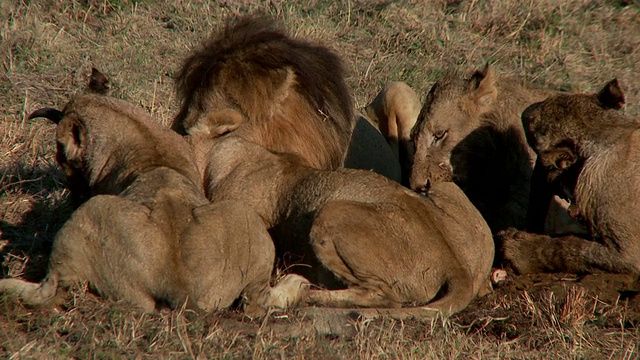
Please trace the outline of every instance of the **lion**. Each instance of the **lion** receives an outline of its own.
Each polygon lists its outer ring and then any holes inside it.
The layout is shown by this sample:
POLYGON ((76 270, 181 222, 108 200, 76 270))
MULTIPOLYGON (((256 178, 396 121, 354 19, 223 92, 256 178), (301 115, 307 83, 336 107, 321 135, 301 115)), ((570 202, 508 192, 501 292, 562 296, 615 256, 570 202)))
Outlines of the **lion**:
POLYGON ((401 183, 406 186, 409 186, 409 174, 411 165, 413 162, 413 155, 414 151, 411 139, 411 130, 417 121, 421 108, 421 104, 418 96, 414 90, 405 83, 400 81, 396 81, 388 84, 382 89, 370 104, 365 107, 365 113, 370 119, 378 124, 378 128, 391 147, 395 158, 399 162, 401 170, 401 183))
MULTIPOLYGON (((203 165, 206 196, 213 201, 243 201, 260 214, 272 230, 279 247, 311 267, 300 267, 295 270, 317 284, 326 285, 331 289, 310 290, 307 303, 338 307, 368 307, 407 308, 407 314, 422 315, 432 310, 442 314, 450 314, 464 308, 472 299, 490 290, 490 275, 494 252, 492 235, 486 222, 460 189, 454 183, 442 183, 431 188, 426 196, 422 196, 374 172, 343 168, 331 171, 312 168, 295 154, 276 153, 245 139, 234 132, 220 136, 215 130, 218 119, 207 125, 205 117, 189 131, 188 139, 197 153, 208 152, 203 165), (341 281, 342 287, 330 282, 333 275, 341 281)), ((224 110, 207 118, 216 119, 226 116, 227 122, 244 121, 242 114, 232 114, 233 110, 224 110)), ((234 124, 233 128, 240 128, 242 124, 234 124)))
POLYGON ((345 71, 340 58, 326 47, 290 37, 272 20, 265 17, 250 16, 228 24, 221 33, 215 33, 185 60, 176 77, 176 89, 181 102, 181 107, 172 124, 172 129, 183 135, 204 117, 223 109, 231 109, 239 113, 247 120, 236 130, 228 124, 219 123, 214 131, 220 135, 233 130, 243 137, 272 151, 296 154, 308 165, 320 169, 335 169, 343 165, 356 119, 351 94, 344 80, 345 71))
POLYGON ((411 306, 415 313, 430 312, 420 304, 442 313, 452 313, 466 306, 474 297, 490 289, 489 275, 494 252, 493 240, 485 221, 455 184, 443 184, 431 190, 428 198, 423 198, 389 179, 370 171, 340 168, 349 137, 335 137, 351 130, 353 118, 350 96, 335 56, 311 56, 309 52, 326 54, 326 49, 287 38, 269 22, 249 18, 227 27, 223 34, 213 38, 186 61, 177 80, 182 107, 172 126, 190 142, 203 178, 206 196, 214 203, 221 201, 243 201, 262 216, 274 238, 279 259, 305 264, 292 269, 327 289, 310 291, 307 302, 335 306, 393 307, 411 306))
POLYGON ((0 279, 0 292, 17 294, 28 305, 48 305, 57 303, 60 288, 72 281, 85 280, 105 298, 127 301, 149 312, 167 305, 172 308, 183 306, 205 311, 228 307, 241 296, 246 299, 245 308, 248 313, 261 315, 267 307, 288 307, 304 296, 306 280, 296 275, 287 275, 273 289, 269 286, 275 258, 274 245, 260 216, 244 203, 228 201, 210 204, 204 195, 200 176, 189 147, 182 137, 151 119, 143 110, 123 101, 100 95, 86 94, 73 97, 62 111, 49 108, 35 110, 29 118, 46 117, 57 123, 57 158, 62 168, 77 179, 82 177, 91 191, 91 196, 73 214, 56 235, 46 277, 40 284, 17 279, 0 279))
MULTIPOLYGON (((411 135, 414 142, 415 150, 410 176, 410 188, 423 193, 429 186, 442 181, 455 181, 483 215, 494 233, 509 227, 525 229, 529 200, 529 188, 536 155, 526 141, 520 117, 521 112, 530 104, 543 100, 556 92, 550 90, 537 88, 512 78, 498 77, 492 67, 487 63, 484 69, 475 71, 469 79, 454 70, 449 71, 433 85, 427 96, 411 135)), ((557 233, 575 231, 581 227, 571 220, 561 204, 553 207, 554 216, 549 217, 548 232, 557 233)))
POLYGON ((273 151, 297 154, 310 166, 321 169, 335 169, 342 166, 373 171, 400 182, 400 165, 378 130, 365 118, 355 114, 351 93, 344 79, 345 72, 341 59, 326 47, 308 41, 290 38, 283 29, 270 18, 249 16, 227 24, 222 33, 214 33, 201 47, 190 54, 183 63, 176 78, 176 90, 181 102, 181 107, 172 124, 172 129, 183 135, 202 117, 229 108, 242 114, 247 120, 240 129, 229 128, 229 124, 219 123, 215 130, 219 134, 236 130, 245 138, 273 151))
POLYGON ((542 197, 556 194, 570 201, 572 214, 586 223, 592 235, 587 237, 572 235, 553 238, 549 236, 509 229, 499 234, 504 250, 504 256, 518 273, 555 272, 582 273, 602 272, 640 274, 640 224, 637 220, 640 212, 640 123, 618 111, 625 102, 624 94, 619 85, 616 78, 606 84, 597 94, 559 94, 530 106, 521 114, 528 142, 538 155, 536 167, 544 181, 534 181, 532 193, 542 197))

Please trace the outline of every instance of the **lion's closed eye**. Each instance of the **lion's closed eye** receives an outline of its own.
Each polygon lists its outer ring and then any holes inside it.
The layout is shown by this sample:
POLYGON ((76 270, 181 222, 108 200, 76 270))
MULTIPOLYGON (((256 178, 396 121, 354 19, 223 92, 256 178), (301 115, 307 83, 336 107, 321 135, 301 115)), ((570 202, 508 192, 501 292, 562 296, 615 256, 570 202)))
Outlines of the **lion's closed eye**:
POLYGON ((447 136, 448 132, 447 130, 440 130, 433 133, 433 144, 434 144, 442 140, 447 136))

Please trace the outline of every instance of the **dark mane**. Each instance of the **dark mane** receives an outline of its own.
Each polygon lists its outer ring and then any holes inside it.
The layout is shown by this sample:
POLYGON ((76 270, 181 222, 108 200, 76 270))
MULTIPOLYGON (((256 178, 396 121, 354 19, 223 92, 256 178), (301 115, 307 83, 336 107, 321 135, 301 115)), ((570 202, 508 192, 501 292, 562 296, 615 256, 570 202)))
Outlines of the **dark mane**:
POLYGON ((213 34, 202 46, 186 59, 176 79, 178 97, 182 100, 183 106, 172 127, 182 133, 189 124, 183 124, 191 105, 200 102, 209 90, 214 89, 230 77, 244 88, 252 86, 250 77, 258 75, 267 75, 271 71, 290 69, 296 74, 296 89, 313 106, 327 116, 329 121, 343 132, 350 132, 353 121, 353 105, 349 90, 344 82, 344 67, 339 57, 327 48, 304 41, 290 38, 278 23, 265 16, 249 16, 227 25, 221 34, 213 34))

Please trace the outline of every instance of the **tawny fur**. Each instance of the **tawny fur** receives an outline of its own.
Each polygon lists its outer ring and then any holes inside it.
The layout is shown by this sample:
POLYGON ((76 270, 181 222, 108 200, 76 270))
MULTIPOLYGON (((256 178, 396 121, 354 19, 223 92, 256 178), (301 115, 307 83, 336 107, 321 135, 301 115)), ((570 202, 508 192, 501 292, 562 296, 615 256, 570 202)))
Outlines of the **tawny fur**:
POLYGON ((370 119, 378 124, 378 128, 393 150, 394 156, 398 161, 401 167, 402 177, 402 185, 409 186, 409 175, 414 150, 411 140, 411 131, 417 120, 421 108, 421 104, 418 96, 414 90, 405 83, 400 81, 387 84, 378 94, 374 99, 365 109, 365 113, 370 119))
POLYGON ((490 289, 489 277, 493 253, 493 242, 486 223, 464 195, 454 184, 442 184, 426 199, 372 172, 342 169, 331 171, 318 169, 334 169, 342 162, 332 163, 313 161, 314 156, 328 156, 335 153, 331 147, 343 149, 342 123, 334 119, 352 119, 349 94, 336 84, 344 81, 334 58, 330 56, 307 57, 308 46, 291 46, 286 38, 287 45, 272 46, 270 40, 273 35, 255 35, 269 30, 255 24, 250 19, 230 27, 212 42, 205 52, 222 48, 230 60, 223 65, 211 61, 211 57, 197 53, 188 59, 178 80, 179 92, 184 95, 182 110, 173 127, 187 134, 205 182, 208 196, 214 202, 234 199, 244 201, 264 218, 271 230, 281 259, 289 256, 311 267, 301 266, 293 269, 309 275, 319 284, 337 287, 336 276, 351 286, 346 290, 311 292, 310 302, 336 306, 434 306, 435 312, 450 313, 462 309, 478 294, 490 289), (327 118, 318 119, 318 104, 333 105, 321 111, 327 118), (315 131, 308 130, 318 124, 331 128, 315 131), (289 59, 306 58, 305 63, 292 63, 289 59), (194 86, 188 79, 199 82, 205 79, 202 86, 194 86), (305 72, 314 82, 300 80, 305 72), (239 37, 249 29, 254 37, 239 37), (270 54, 278 55, 285 49, 287 55, 277 58, 270 54), (219 131, 221 123, 231 134, 219 131), (282 132, 282 137, 273 137, 276 131, 282 132), (236 51, 244 56, 236 61, 236 51))
MULTIPOLYGON (((347 289, 310 291, 309 303, 342 307, 407 307, 424 306, 433 309, 433 313, 448 314, 461 310, 476 296, 490 290, 490 275, 494 248, 490 230, 480 214, 456 185, 451 183, 438 184, 424 197, 373 172, 349 169, 330 171, 314 169, 305 165, 294 155, 273 153, 234 134, 207 140, 208 133, 192 132, 190 139, 193 147, 210 147, 204 176, 208 197, 214 201, 243 200, 262 216, 276 235, 279 250, 299 259, 311 267, 301 266, 293 269, 323 285, 335 285, 330 278, 335 276, 348 285, 347 289), (318 260, 329 273, 319 273, 318 260)), ((414 315, 428 311, 420 308, 414 315)))
POLYGON ((309 166, 321 169, 334 169, 342 166, 355 122, 351 95, 345 82, 342 62, 335 54, 325 47, 301 40, 291 38, 273 22, 265 18, 246 17, 236 23, 230 24, 221 33, 215 33, 197 50, 186 59, 177 77, 177 89, 181 102, 181 110, 174 120, 172 128, 183 134, 202 118, 213 112, 229 108, 241 114, 246 121, 234 130, 244 138, 273 151, 296 154, 309 166))
MULTIPOLYGON (((528 209, 530 181, 536 154, 527 144, 520 118, 521 112, 530 104, 544 99, 555 92, 548 90, 536 88, 515 78, 498 77, 492 67, 487 64, 483 70, 477 70, 469 79, 456 71, 450 71, 434 84, 427 96, 412 134, 415 150, 410 177, 410 187, 417 191, 424 191, 425 187, 443 181, 455 181, 481 212, 494 232, 510 227, 524 228, 528 209)), ((556 228, 547 227, 547 231, 554 233, 580 230, 579 224, 572 223, 564 210, 556 206, 554 210, 554 216, 549 216, 550 224, 555 224, 556 228)))
POLYGON ((81 95, 72 99, 61 112, 51 109, 37 110, 33 116, 46 116, 58 122, 57 135, 58 160, 63 167, 84 180, 93 195, 75 211, 55 237, 46 278, 39 284, 13 279, 0 280, 0 292, 14 293, 29 305, 44 305, 55 301, 60 287, 72 281, 86 280, 102 295, 108 298, 128 301, 150 312, 164 304, 174 308, 186 304, 195 309, 210 310, 227 307, 242 295, 246 298, 249 312, 260 313, 268 306, 288 306, 304 294, 306 280, 298 276, 289 276, 275 288, 269 288, 269 282, 274 263, 274 247, 263 220, 249 207, 239 202, 221 202, 211 205, 204 195, 199 175, 187 143, 177 134, 161 126, 140 109, 119 100, 97 95, 81 95))
POLYGON ((556 95, 542 102, 531 105, 521 115, 529 142, 538 154, 536 169, 546 181, 534 182, 531 193, 542 197, 554 194, 559 195, 571 201, 571 212, 587 224, 591 233, 590 237, 572 236, 552 237, 528 233, 511 229, 500 234, 499 238, 503 243, 504 255, 519 273, 550 272, 568 272, 572 273, 605 272, 640 274, 640 174, 640 122, 627 117, 617 110, 624 102, 624 96, 616 80, 612 80, 597 94, 556 95))

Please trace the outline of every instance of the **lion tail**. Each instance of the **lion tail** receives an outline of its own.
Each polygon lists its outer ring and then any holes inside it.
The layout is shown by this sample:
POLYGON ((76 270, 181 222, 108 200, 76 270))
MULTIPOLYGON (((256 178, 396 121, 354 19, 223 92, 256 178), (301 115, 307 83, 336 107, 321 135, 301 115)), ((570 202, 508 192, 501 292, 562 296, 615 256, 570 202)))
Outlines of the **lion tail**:
POLYGON ((46 305, 54 301, 57 291, 57 278, 54 276, 49 276, 41 283, 34 283, 19 279, 6 279, 0 280, 0 294, 11 294, 18 297, 25 304, 32 306, 39 306, 46 305))

